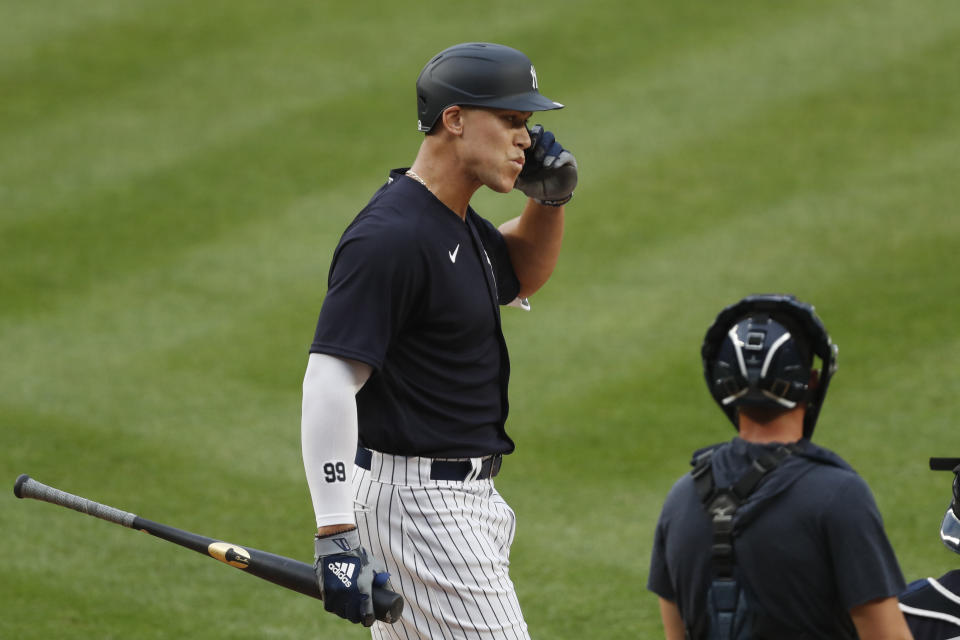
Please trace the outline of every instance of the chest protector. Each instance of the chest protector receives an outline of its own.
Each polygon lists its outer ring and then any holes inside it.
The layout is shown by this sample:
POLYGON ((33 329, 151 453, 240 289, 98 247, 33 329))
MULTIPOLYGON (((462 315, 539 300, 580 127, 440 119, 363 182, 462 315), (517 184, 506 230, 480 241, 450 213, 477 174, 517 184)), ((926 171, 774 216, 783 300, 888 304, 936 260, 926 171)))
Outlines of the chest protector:
POLYGON ((697 460, 692 472, 694 483, 704 509, 711 520, 713 533, 711 557, 712 579, 708 592, 706 613, 700 616, 693 628, 687 628, 687 639, 692 640, 800 640, 806 636, 784 629, 761 610, 749 588, 737 574, 733 542, 734 536, 734 517, 739 507, 757 487, 762 479, 793 453, 793 445, 785 445, 755 460, 750 469, 732 486, 725 488, 716 488, 712 470, 712 450, 703 453, 697 460))

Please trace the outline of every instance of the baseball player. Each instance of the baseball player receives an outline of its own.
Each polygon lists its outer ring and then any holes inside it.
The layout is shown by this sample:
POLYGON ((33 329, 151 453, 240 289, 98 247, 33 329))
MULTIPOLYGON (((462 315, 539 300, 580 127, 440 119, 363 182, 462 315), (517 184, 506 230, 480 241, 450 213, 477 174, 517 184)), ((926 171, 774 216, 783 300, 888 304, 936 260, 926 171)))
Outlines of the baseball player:
MULTIPOLYGON (((937 579, 931 577, 912 582, 900 596, 900 608, 904 613, 911 631, 916 640, 960 640, 960 570, 952 570, 937 579)), ((940 538, 946 547, 956 553, 960 553, 960 459, 939 459, 947 461, 953 466, 953 497, 940 526, 940 538)), ((931 459, 931 469, 935 459, 931 459)))
POLYGON ((785 640, 808 638, 898 640, 911 638, 896 598, 905 584, 868 485, 842 458, 810 441, 836 362, 836 349, 812 307, 788 295, 751 295, 723 310, 707 332, 701 350, 705 378, 712 397, 737 429, 738 438, 694 453, 695 470, 679 479, 666 498, 656 529, 647 588, 658 595, 667 640, 746 637, 785 640), (752 625, 752 635, 743 635, 729 623, 752 625), (815 369, 814 356, 822 363, 815 369))
POLYGON ((548 131, 527 125, 532 113, 564 106, 541 95, 537 71, 523 52, 493 43, 464 43, 442 50, 425 65, 417 79, 418 129, 425 134, 412 167, 396 169, 349 226, 335 250, 303 385, 302 453, 318 527, 315 551, 317 577, 328 611, 371 627, 374 638, 528 638, 527 628, 507 569, 515 528, 515 516, 492 482, 515 445, 507 433, 509 360, 500 320, 500 305, 521 305, 550 278, 560 252, 565 208, 577 183, 577 161, 548 131), (502 194, 517 188, 528 197, 520 216, 496 227, 471 209, 470 199, 482 185, 502 194), (384 580, 407 600, 402 619, 391 625, 373 621, 370 586, 384 580))

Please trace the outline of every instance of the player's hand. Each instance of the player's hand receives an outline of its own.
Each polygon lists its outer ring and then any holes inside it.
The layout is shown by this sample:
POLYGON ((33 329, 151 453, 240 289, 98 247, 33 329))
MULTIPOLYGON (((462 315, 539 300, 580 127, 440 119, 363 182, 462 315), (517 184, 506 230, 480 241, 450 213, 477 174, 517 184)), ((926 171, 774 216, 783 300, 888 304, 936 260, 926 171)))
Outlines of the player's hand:
POLYGON ((525 164, 515 183, 515 188, 542 204, 557 206, 564 204, 571 198, 578 179, 578 169, 575 157, 557 142, 553 133, 544 130, 541 125, 535 125, 529 132, 532 144, 525 151, 525 164))
POLYGON ((370 555, 360 544, 359 532, 355 529, 348 531, 315 538, 315 570, 325 609, 352 622, 369 628, 375 621, 372 592, 374 586, 387 586, 390 575, 381 561, 370 555))

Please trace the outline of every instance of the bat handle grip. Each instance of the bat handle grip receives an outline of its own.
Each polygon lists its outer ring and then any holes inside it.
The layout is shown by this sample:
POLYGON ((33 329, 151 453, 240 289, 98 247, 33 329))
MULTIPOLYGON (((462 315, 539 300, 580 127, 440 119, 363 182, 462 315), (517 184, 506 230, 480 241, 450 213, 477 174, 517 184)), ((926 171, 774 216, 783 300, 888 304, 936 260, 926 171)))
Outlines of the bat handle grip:
POLYGON ((404 602, 403 597, 399 594, 382 587, 374 587, 372 592, 374 611, 376 619, 388 623, 393 623, 400 619, 404 606, 404 602))

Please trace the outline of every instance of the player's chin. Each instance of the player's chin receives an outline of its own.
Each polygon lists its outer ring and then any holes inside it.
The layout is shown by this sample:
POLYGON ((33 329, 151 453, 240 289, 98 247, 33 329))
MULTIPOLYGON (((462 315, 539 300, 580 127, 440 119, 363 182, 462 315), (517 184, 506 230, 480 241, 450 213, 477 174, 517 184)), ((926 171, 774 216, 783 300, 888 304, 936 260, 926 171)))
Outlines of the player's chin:
POLYGON ((513 163, 517 168, 510 167, 501 175, 500 175, 496 181, 492 181, 492 184, 488 184, 489 188, 499 193, 508 193, 514 189, 518 177, 522 168, 522 167, 513 163))

